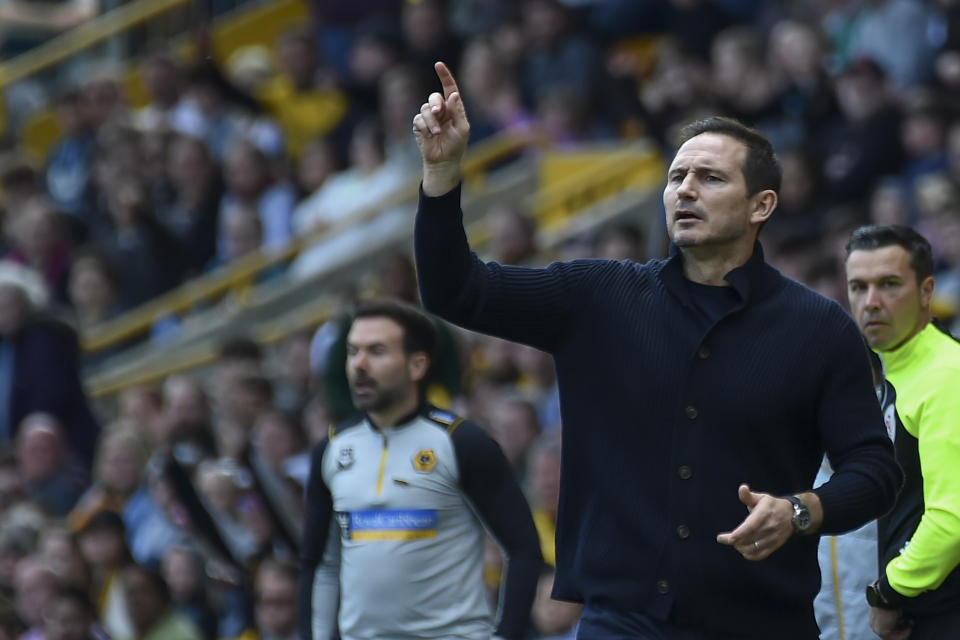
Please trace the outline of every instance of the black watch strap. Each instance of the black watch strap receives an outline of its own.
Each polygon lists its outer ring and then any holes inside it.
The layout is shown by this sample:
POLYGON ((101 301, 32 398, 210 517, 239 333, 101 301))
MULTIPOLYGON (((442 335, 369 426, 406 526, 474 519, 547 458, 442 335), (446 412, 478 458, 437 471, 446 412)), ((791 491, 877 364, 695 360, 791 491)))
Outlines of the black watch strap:
POLYGON ((897 608, 889 602, 882 592, 880 586, 880 580, 877 580, 866 587, 866 599, 869 605, 876 608, 892 610, 897 608))

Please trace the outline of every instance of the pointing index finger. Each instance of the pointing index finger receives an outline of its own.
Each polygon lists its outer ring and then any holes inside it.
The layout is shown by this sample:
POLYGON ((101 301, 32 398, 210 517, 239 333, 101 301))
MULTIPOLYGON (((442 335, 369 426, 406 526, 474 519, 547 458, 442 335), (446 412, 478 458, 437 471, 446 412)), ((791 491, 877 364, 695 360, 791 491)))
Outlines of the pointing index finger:
POLYGON ((448 98, 454 93, 459 91, 458 86, 452 74, 446 65, 442 62, 439 61, 435 63, 435 70, 440 80, 444 93, 444 99, 448 98))

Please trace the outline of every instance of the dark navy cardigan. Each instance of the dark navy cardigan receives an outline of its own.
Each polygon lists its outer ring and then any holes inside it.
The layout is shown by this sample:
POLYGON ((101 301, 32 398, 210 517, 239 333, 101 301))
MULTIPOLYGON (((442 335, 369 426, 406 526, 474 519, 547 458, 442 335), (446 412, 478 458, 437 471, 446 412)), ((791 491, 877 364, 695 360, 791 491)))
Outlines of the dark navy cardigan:
POLYGON ((555 597, 673 620, 717 634, 763 638, 817 638, 812 601, 820 586, 816 536, 796 536, 765 561, 749 562, 732 548, 715 542, 717 533, 733 530, 748 514, 736 493, 744 481, 755 491, 784 495, 810 490, 825 451, 837 471, 817 492, 824 508, 823 534, 848 531, 888 511, 902 482, 874 391, 865 346, 856 326, 842 307, 784 276, 764 262, 759 243, 751 260, 725 277, 739 296, 737 305, 705 331, 689 295, 679 254, 644 264, 586 259, 534 269, 481 262, 470 250, 463 230, 459 188, 435 199, 421 196, 415 231, 416 259, 422 301, 427 309, 463 327, 534 346, 554 355, 560 389, 563 443, 561 492, 557 528, 555 597))

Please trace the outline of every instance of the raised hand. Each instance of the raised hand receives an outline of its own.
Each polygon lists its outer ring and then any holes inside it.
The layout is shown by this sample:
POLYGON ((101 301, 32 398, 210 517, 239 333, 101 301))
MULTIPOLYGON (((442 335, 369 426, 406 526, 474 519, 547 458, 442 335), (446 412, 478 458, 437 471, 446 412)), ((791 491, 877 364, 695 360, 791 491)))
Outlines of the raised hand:
POLYGON ((413 131, 423 159, 423 192, 429 196, 436 196, 447 192, 455 187, 460 178, 462 160, 468 142, 470 127, 455 78, 443 62, 436 62, 435 68, 443 89, 443 95, 433 92, 413 120, 413 131))

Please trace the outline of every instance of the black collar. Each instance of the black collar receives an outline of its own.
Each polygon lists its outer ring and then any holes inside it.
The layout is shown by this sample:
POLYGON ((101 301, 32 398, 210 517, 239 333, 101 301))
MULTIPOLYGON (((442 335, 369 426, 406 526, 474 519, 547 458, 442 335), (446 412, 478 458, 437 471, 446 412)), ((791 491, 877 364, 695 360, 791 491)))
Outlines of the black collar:
MULTIPOLYGON (((401 428, 410 424, 418 417, 424 414, 432 408, 424 402, 422 400, 415 410, 400 418, 393 426, 387 428, 401 428)), ((374 431, 382 431, 383 429, 373 421, 369 414, 364 413, 364 418, 374 431)))
MULTIPOLYGON (((775 288, 782 278, 778 271, 766 263, 761 245, 758 241, 750 258, 742 265, 728 272, 724 278, 738 295, 744 305, 760 298, 775 288)), ((667 289, 681 300, 686 306, 692 306, 689 291, 683 271, 683 256, 678 247, 671 242, 670 249, 670 257, 662 264, 661 277, 667 289)))

